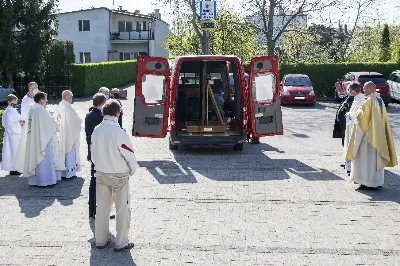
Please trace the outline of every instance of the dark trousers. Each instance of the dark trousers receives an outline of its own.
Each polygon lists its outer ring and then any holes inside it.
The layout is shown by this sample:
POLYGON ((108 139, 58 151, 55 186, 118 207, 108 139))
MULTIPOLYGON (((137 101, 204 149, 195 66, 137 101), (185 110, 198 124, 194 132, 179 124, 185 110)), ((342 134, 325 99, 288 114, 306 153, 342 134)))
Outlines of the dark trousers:
POLYGON ((89 216, 94 216, 96 213, 96 181, 94 165, 92 162, 91 167, 91 177, 89 191, 89 216))

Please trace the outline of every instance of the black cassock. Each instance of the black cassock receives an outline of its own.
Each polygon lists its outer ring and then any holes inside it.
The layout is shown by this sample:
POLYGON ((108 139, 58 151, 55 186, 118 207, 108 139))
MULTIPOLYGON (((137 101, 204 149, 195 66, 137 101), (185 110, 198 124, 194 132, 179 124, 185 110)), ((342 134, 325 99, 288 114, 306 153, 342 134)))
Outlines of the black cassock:
POLYGON ((347 112, 349 112, 351 107, 354 100, 354 96, 347 96, 342 102, 339 107, 336 114, 333 133, 333 138, 341 138, 342 140, 342 146, 344 146, 345 133, 346 127, 346 118, 345 116, 347 112))

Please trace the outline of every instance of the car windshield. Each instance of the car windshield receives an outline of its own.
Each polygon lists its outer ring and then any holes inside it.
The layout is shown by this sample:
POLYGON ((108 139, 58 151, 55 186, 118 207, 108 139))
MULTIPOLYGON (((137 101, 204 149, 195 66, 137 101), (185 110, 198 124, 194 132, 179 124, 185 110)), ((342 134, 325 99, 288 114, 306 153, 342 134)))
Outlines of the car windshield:
POLYGON ((310 80, 306 77, 286 77, 285 81, 284 86, 293 86, 306 87, 310 87, 312 86, 310 80))
POLYGON ((362 76, 358 77, 358 79, 359 83, 363 85, 364 84, 367 82, 372 81, 373 83, 378 84, 386 83, 386 78, 385 80, 384 76, 374 75, 371 75, 367 76, 362 76))

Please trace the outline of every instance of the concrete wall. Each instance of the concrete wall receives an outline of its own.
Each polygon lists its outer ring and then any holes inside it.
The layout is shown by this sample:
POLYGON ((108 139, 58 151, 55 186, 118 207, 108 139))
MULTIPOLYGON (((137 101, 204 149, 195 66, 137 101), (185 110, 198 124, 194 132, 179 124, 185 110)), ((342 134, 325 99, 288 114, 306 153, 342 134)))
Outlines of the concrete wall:
POLYGON ((154 55, 166 58, 169 58, 169 54, 167 50, 164 48, 165 44, 164 44, 169 34, 169 25, 161 21, 157 20, 153 22, 154 37, 155 35, 154 42, 154 55))
POLYGON ((79 63, 80 59, 79 52, 91 52, 91 62, 97 62, 108 61, 107 53, 110 47, 109 34, 109 11, 105 9, 94 9, 85 11, 66 13, 60 14, 58 18, 59 20, 59 34, 58 39, 63 40, 69 40, 74 42, 74 51, 76 58, 76 62, 79 63), (78 20, 90 20, 90 31, 79 31, 78 24, 78 20))

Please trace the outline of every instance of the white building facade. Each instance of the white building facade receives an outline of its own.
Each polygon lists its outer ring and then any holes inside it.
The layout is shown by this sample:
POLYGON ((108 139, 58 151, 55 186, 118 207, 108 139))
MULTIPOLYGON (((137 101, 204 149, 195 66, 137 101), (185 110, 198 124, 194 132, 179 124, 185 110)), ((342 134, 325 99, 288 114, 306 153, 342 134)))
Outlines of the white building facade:
POLYGON ((58 17, 59 23, 59 29, 58 39, 66 41, 68 40, 74 42, 74 51, 77 63, 133 60, 143 55, 157 56, 167 58, 169 57, 168 51, 163 47, 169 33, 169 25, 165 22, 161 20, 161 16, 158 9, 153 14, 145 15, 141 14, 137 9, 133 14, 121 8, 116 10, 112 10, 105 8, 95 8, 64 13, 60 13, 58 17))
MULTIPOLYGON (((276 7, 273 18, 274 32, 274 37, 276 37, 279 32, 284 28, 287 23, 289 27, 294 26, 300 28, 306 27, 308 18, 306 14, 300 14, 292 18, 294 12, 289 10, 284 10, 276 7)), ((264 23, 261 15, 256 15, 248 18, 249 20, 256 24, 259 29, 263 29, 264 23)), ((266 35, 261 33, 256 37, 260 43, 266 43, 266 35)), ((283 45, 284 39, 284 35, 281 35, 276 44, 278 46, 283 45)), ((268 25, 268 14, 266 14, 266 22, 268 25)))

